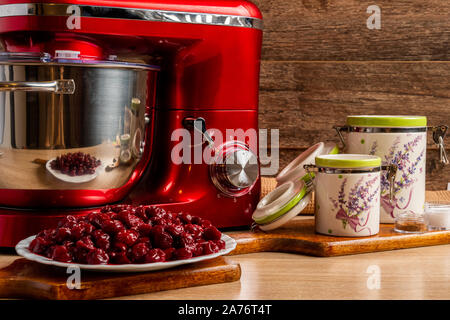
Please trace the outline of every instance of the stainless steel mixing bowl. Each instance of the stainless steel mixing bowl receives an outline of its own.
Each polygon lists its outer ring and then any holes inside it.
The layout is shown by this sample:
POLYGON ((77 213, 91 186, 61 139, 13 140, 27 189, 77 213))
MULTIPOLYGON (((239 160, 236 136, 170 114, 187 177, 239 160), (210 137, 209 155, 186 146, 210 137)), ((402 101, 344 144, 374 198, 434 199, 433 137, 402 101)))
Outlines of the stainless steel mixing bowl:
MULTIPOLYGON (((21 54, 1 53, 0 58, 0 190, 105 190, 119 188, 129 182, 143 158, 144 146, 150 144, 149 128, 152 124, 152 110, 154 101, 157 67, 144 65, 107 61, 50 60, 47 55, 35 54, 21 54), (76 181, 76 177, 59 179, 48 170, 45 163, 59 155, 78 151, 87 153, 101 160, 102 165, 96 172, 97 176, 89 182, 80 183, 76 181)), ((0 205, 9 205, 8 200, 0 196, 0 205)))

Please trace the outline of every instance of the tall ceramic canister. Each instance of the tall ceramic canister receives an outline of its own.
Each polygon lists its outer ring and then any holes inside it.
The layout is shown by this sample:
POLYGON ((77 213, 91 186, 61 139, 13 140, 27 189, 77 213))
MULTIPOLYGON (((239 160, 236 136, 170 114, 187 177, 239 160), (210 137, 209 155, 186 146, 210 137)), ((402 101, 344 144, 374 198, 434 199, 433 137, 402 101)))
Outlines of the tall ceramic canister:
MULTIPOLYGON (((395 181, 391 186, 385 175, 381 175, 381 210, 380 223, 393 223, 397 214, 403 211, 410 211, 423 214, 425 201, 425 183, 427 139, 427 118, 423 116, 374 116, 360 115, 360 116, 347 116, 347 125, 343 127, 335 127, 344 142, 341 131, 348 131, 346 146, 346 152, 350 153, 374 155, 379 156, 382 160, 382 165, 396 165, 398 169, 395 181), (392 199, 389 198, 392 191, 392 199)), ((443 139, 446 130, 445 126, 433 128, 435 142, 440 141, 441 154, 446 151, 443 147, 443 139), (437 132, 437 128, 442 131, 437 132)))

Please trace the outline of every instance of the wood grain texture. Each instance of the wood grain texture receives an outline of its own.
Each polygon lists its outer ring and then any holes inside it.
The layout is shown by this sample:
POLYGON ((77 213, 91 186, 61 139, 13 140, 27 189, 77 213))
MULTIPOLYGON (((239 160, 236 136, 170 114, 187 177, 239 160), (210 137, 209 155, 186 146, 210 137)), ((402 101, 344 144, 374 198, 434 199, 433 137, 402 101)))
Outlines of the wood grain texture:
POLYGON ((237 242, 237 248, 231 254, 239 254, 270 251, 271 252, 283 252, 296 253, 324 257, 347 255, 392 250, 446 244, 450 244, 450 231, 446 231, 428 232, 420 234, 401 234, 394 232, 392 224, 381 224, 379 234, 375 236, 357 238, 339 237, 316 234, 314 230, 314 219, 303 219, 295 218, 284 226, 268 233, 263 232, 239 231, 229 233, 237 242))
MULTIPOLYGON (((429 125, 450 124, 450 62, 282 62, 262 62, 259 123, 261 128, 280 129, 280 168, 282 168, 304 149, 319 141, 339 141, 331 126, 345 124, 347 114, 414 114, 428 116, 429 125)), ((427 190, 441 190, 446 188, 450 178, 450 166, 443 167, 438 160, 437 148, 429 134, 428 138, 427 165, 427 190)), ((446 135, 445 143, 450 150, 450 135, 446 135)))
MULTIPOLYGON (((273 62, 262 62, 259 123, 261 128, 280 128, 280 148, 305 148, 317 141, 335 139, 336 135, 331 126, 345 124, 347 115, 356 114, 394 114, 399 115, 410 114, 423 115, 428 117, 430 125, 450 124, 450 62, 409 63, 387 62, 373 63, 351 62, 317 62, 313 63, 303 62, 277 63, 273 62)), ((447 136, 446 142, 450 147, 450 136, 447 136)), ((429 141, 431 147, 431 137, 429 141)))
MULTIPOLYGON (((292 160, 296 154, 317 141, 335 140, 335 135, 331 128, 335 124, 344 124, 347 114, 414 114, 427 116, 431 125, 450 124, 450 28, 450 2, 441 0, 422 1, 418 0, 381 1, 355 0, 331 1, 327 0, 304 0, 298 1, 254 0, 263 13, 265 23, 261 72, 260 111, 259 122, 261 128, 280 128, 280 169, 292 160), (369 15, 366 11, 368 6, 374 4, 381 8, 381 30, 368 30, 366 23, 369 15)), ((431 190, 444 189, 450 180, 450 169, 442 167, 436 160, 436 147, 429 140, 427 171, 427 188, 431 190)), ((450 147, 450 138, 446 137, 446 144, 450 147)))
POLYGON ((174 299, 225 299, 229 300, 252 299, 256 300, 260 299, 271 300, 277 299, 306 300, 312 299, 316 300, 364 300, 368 299, 383 300, 427 299, 436 300, 450 299, 450 245, 389 251, 360 255, 350 255, 323 259, 316 257, 283 253, 259 253, 231 256, 233 260, 240 263, 243 272, 240 281, 222 284, 166 291, 136 296, 126 297, 122 299, 159 299, 163 300, 174 299), (368 289, 367 282, 372 273, 368 273, 368 267, 377 265, 381 272, 381 284, 378 290, 368 289))
POLYGON ((161 271, 140 273, 107 273, 81 272, 81 289, 69 289, 66 283, 68 275, 65 268, 60 268, 43 265, 23 259, 17 259, 7 266, 0 270, 0 297, 47 299, 78 299, 98 299, 146 293, 188 287, 235 281, 239 280, 241 273, 239 264, 228 261, 228 258, 220 257, 215 259, 175 268, 161 271))
POLYGON ((283 1, 275 0, 252 0, 262 10, 264 20, 263 60, 300 60, 304 61, 329 60, 449 60, 450 18, 449 20, 450 5, 449 1, 437 0, 422 1, 418 0, 380 0, 375 2, 368 0, 342 0, 338 1, 322 0, 287 0, 283 1), (367 20, 370 15, 366 12, 368 7, 375 4, 381 8, 381 30, 371 30, 367 28, 367 20))

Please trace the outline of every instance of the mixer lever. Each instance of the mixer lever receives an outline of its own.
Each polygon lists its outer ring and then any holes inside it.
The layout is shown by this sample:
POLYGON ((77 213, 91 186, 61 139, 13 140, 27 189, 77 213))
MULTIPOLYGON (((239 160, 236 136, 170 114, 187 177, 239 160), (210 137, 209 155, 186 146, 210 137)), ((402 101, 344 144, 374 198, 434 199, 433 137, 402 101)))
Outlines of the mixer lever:
POLYGON ((190 130, 193 129, 202 134, 204 138, 207 142, 209 147, 215 150, 215 146, 214 141, 210 135, 208 133, 206 127, 206 122, 204 118, 200 117, 196 118, 192 117, 187 117, 183 119, 183 125, 186 129, 190 130))

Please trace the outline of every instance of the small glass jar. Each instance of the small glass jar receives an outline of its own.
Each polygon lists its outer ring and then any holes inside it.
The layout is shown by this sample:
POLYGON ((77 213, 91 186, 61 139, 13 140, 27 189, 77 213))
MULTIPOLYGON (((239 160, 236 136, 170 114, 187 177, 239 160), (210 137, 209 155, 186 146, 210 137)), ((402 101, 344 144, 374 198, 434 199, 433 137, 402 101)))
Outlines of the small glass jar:
POLYGON ((450 230, 450 203, 425 203, 425 220, 427 224, 428 230, 433 231, 437 231, 450 230))
POLYGON ((427 225, 425 219, 425 215, 422 213, 418 213, 411 211, 404 211, 398 213, 395 219, 394 231, 401 233, 422 233, 427 231, 427 225))

